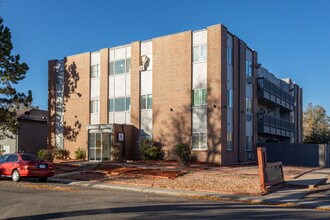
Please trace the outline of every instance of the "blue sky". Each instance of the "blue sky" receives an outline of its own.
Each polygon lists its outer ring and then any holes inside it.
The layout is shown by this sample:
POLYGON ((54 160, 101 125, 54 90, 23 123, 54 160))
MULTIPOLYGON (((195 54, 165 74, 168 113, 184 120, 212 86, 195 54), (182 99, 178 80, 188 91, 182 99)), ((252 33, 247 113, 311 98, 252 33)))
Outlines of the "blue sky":
POLYGON ((137 40, 146 40, 155 37, 187 30, 198 30, 214 24, 222 23, 233 33, 246 42, 249 46, 257 51, 259 56, 259 62, 270 71, 280 78, 290 77, 304 89, 304 107, 310 102, 324 106, 330 115, 330 100, 329 96, 330 84, 330 1, 326 0, 242 0, 238 1, 218 0, 128 0, 124 1, 98 0, 29 0, 0 0, 0 16, 4 18, 4 24, 11 29, 14 48, 14 54, 21 54, 21 60, 27 63, 30 68, 26 78, 17 86, 20 91, 33 90, 34 104, 43 109, 47 109, 47 82, 48 60, 61 59, 66 56, 89 51, 126 44, 137 40))

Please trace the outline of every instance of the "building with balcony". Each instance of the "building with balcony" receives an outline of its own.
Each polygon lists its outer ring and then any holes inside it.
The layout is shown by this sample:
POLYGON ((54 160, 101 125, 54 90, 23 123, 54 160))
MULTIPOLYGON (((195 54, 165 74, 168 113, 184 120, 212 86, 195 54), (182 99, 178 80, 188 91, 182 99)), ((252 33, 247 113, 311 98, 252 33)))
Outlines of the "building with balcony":
POLYGON ((241 39, 229 32, 225 26, 218 24, 196 31, 188 31, 155 38, 145 41, 138 41, 125 45, 66 57, 60 60, 49 60, 49 134, 48 141, 49 147, 64 148, 71 151, 71 158, 78 147, 86 149, 89 160, 111 160, 112 145, 121 145, 123 149, 122 155, 127 159, 139 159, 138 143, 143 139, 152 139, 163 144, 167 159, 175 159, 174 146, 179 143, 189 143, 192 147, 192 152, 198 160, 222 164, 255 161, 255 147, 257 142, 301 142, 301 89, 289 79, 283 80, 278 79, 258 64, 257 52, 248 47, 241 39))

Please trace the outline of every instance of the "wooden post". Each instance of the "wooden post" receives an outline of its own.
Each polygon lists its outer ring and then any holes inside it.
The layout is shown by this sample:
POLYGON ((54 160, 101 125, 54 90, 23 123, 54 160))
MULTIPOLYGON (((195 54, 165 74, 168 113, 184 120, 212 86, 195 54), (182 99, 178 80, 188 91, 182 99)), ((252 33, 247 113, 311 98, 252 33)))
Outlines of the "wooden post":
POLYGON ((266 158, 265 159, 266 155, 265 148, 259 147, 257 147, 258 166, 259 167, 260 181, 261 190, 262 192, 266 192, 265 176, 266 158))

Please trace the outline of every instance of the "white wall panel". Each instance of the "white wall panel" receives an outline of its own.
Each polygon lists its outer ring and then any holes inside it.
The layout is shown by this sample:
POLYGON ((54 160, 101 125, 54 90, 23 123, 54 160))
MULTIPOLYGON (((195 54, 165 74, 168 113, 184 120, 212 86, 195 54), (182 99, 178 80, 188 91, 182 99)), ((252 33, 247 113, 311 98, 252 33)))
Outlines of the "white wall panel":
POLYGON ((131 57, 131 46, 127 46, 129 47, 126 47, 126 56, 127 58, 131 57))
POLYGON ((252 127, 253 123, 252 125, 253 120, 249 121, 246 121, 246 136, 253 136, 253 125, 252 127))
POLYGON ((227 47, 233 48, 233 36, 231 34, 227 34, 227 47))
POLYGON ((100 79, 98 78, 92 78, 91 81, 91 98, 95 98, 100 96, 100 79))
POLYGON ((248 98, 252 98, 253 96, 253 84, 246 84, 246 97, 248 98))
POLYGON ((141 113, 141 130, 142 128, 144 132, 150 135, 152 135, 152 110, 142 110, 141 113))
POLYGON ((130 112, 126 112, 126 124, 131 124, 130 119, 130 112))
POLYGON ((125 95, 125 89, 126 91, 125 86, 125 74, 123 74, 121 75, 115 76, 115 97, 124 97, 125 95))
POLYGON ((205 30, 201 31, 193 32, 193 44, 196 45, 203 44, 207 44, 207 30, 205 30))
POLYGON ((152 54, 152 41, 148 41, 146 42, 142 42, 141 45, 141 55, 145 55, 152 54))
POLYGON ((246 59, 250 61, 251 63, 252 61, 252 51, 248 49, 246 51, 246 59))
POLYGON ((152 72, 150 71, 143 71, 145 72, 141 72, 141 94, 151 94, 152 92, 152 72))
POLYGON ((193 89, 200 88, 206 88, 207 86, 207 62, 202 62, 198 63, 194 63, 193 66, 193 89))
POLYGON ((110 50, 109 53, 109 61, 114 61, 115 57, 115 55, 114 50, 110 50))
POLYGON ((94 52, 92 53, 91 54, 91 65, 95 65, 100 64, 100 53, 98 52, 94 52))
POLYGON ((228 64, 227 65, 227 89, 229 90, 233 90, 233 70, 232 65, 228 64))
POLYGON ((126 80, 125 78, 126 82, 126 96, 130 96, 130 89, 131 75, 130 74, 126 74, 126 80))
POLYGON ((112 113, 109 113, 109 124, 113 124, 115 122, 114 119, 114 115, 116 114, 112 113))
POLYGON ((232 133, 233 131, 233 110, 232 108, 228 108, 227 113, 227 132, 232 133))
POLYGON ((109 97, 113 98, 114 96, 114 91, 115 81, 114 83, 115 77, 114 76, 110 76, 109 79, 109 97))
POLYGON ((125 59, 126 57, 126 48, 125 47, 121 48, 115 49, 115 60, 125 59))
POLYGON ((91 124, 99 124, 100 115, 98 114, 90 114, 91 118, 91 124))
POLYGON ((193 108, 193 133, 207 133, 207 108, 193 108))
POLYGON ((125 112, 115 112, 115 118, 114 120, 116 124, 125 124, 125 119, 126 117, 125 112))

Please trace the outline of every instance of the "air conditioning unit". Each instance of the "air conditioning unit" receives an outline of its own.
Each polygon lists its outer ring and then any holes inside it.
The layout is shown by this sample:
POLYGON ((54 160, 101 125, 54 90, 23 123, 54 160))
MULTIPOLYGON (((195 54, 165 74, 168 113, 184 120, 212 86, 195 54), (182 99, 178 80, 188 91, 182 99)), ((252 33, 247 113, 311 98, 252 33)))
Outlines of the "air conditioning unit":
POLYGON ((248 84, 253 84, 253 77, 249 76, 248 75, 246 79, 247 83, 248 84))
POLYGON ((145 71, 149 65, 149 61, 150 61, 149 57, 145 56, 147 55, 142 55, 140 59, 141 63, 141 65, 139 67, 139 71, 145 71))
POLYGON ((250 160, 254 160, 254 154, 255 153, 251 152, 249 153, 248 154, 248 159, 250 160))
POLYGON ((246 120, 249 121, 253 120, 252 119, 252 114, 247 114, 246 116, 246 120))

